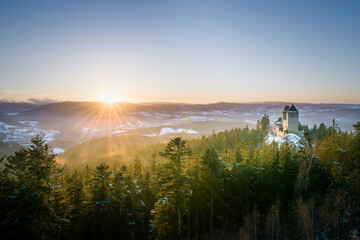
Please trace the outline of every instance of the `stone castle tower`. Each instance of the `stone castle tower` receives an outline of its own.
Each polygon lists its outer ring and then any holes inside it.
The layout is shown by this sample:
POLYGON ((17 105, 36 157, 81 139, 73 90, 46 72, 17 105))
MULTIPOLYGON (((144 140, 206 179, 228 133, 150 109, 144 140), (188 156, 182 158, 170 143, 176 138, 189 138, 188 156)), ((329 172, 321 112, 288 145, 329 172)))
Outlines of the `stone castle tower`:
POLYGON ((285 133, 291 133, 300 134, 299 127, 299 113, 295 106, 293 104, 289 107, 287 104, 284 108, 282 112, 282 117, 279 118, 275 123, 275 131, 278 136, 282 138, 285 133))
POLYGON ((299 113, 295 106, 293 105, 292 104, 290 108, 288 105, 286 105, 283 110, 282 115, 282 122, 284 130, 285 131, 298 131, 299 117, 299 113))

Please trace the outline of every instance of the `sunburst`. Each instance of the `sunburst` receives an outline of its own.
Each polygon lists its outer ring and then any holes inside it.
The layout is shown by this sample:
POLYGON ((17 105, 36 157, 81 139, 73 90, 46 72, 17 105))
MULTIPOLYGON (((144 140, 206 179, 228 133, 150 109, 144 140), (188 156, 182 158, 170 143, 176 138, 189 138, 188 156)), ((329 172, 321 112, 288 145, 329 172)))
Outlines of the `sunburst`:
POLYGON ((114 103, 118 101, 118 98, 115 96, 111 94, 104 94, 100 96, 99 95, 99 100, 104 103, 110 104, 114 103))

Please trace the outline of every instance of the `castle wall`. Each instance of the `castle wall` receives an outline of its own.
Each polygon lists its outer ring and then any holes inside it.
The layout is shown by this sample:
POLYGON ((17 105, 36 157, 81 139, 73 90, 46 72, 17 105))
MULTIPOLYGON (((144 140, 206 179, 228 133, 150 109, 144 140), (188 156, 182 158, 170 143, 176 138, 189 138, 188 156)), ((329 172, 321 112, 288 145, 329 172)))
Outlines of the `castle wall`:
POLYGON ((276 126, 275 128, 275 132, 277 136, 282 137, 284 136, 284 132, 280 130, 279 126, 276 126))
POLYGON ((284 131, 287 131, 288 129, 288 121, 283 120, 282 124, 283 126, 284 131))

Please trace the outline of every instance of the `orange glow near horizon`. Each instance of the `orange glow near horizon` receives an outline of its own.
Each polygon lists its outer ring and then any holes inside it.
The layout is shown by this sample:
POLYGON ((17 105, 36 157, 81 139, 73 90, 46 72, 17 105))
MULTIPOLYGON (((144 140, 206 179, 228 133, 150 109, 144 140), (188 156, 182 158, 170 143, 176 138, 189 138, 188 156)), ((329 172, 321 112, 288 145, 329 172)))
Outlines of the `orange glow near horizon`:
POLYGON ((111 104, 116 102, 119 101, 118 97, 117 97, 112 94, 109 93, 105 94, 99 96, 99 101, 103 102, 104 103, 111 104))
MULTIPOLYGON (((100 129, 104 131, 105 135, 101 136, 108 136, 108 148, 106 149, 108 156, 112 156, 120 152, 118 150, 119 146, 113 146, 112 138, 119 135, 114 134, 117 131, 122 131, 127 132, 128 130, 123 130, 121 126, 129 119, 139 121, 135 115, 124 112, 124 110, 121 105, 116 103, 118 99, 112 95, 101 95, 97 99, 105 104, 97 104, 91 107, 86 115, 81 118, 66 134, 73 134, 78 131, 85 126, 94 129, 100 129)), ((81 135, 81 142, 85 141, 85 152, 91 151, 86 144, 87 140, 92 139, 95 132, 88 134, 84 131, 81 135)), ((125 144, 130 146, 131 140, 128 136, 124 136, 124 141, 128 144, 125 144)), ((132 130, 136 136, 137 131, 136 129, 132 129, 132 130)))

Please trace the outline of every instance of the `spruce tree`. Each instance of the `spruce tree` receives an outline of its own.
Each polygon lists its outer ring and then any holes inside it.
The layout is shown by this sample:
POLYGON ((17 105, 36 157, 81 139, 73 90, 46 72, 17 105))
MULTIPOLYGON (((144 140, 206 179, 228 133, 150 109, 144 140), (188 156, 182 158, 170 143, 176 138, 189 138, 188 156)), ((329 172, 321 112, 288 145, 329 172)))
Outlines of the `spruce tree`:
POLYGON ((192 151, 186 146, 186 141, 179 137, 171 140, 167 145, 164 152, 159 153, 159 155, 165 157, 168 161, 165 165, 167 172, 167 176, 164 176, 164 183, 161 188, 158 195, 158 200, 155 206, 154 214, 155 214, 153 223, 156 229, 158 238, 163 239, 174 239, 181 238, 182 230, 182 218, 185 213, 185 209, 187 208, 187 202, 190 196, 191 192, 189 188, 188 177, 184 173, 182 167, 184 158, 191 155, 192 151))
POLYGON ((8 234, 16 238, 39 239, 54 237, 55 231, 56 217, 53 206, 51 195, 55 187, 62 187, 57 185, 55 175, 60 172, 55 159, 56 155, 40 136, 37 136, 31 140, 31 144, 28 148, 24 148, 20 150, 13 155, 8 157, 4 167, 4 171, 9 181, 13 182, 12 189, 13 194, 10 198, 12 201, 11 205, 13 206, 8 217, 11 222, 8 234))

